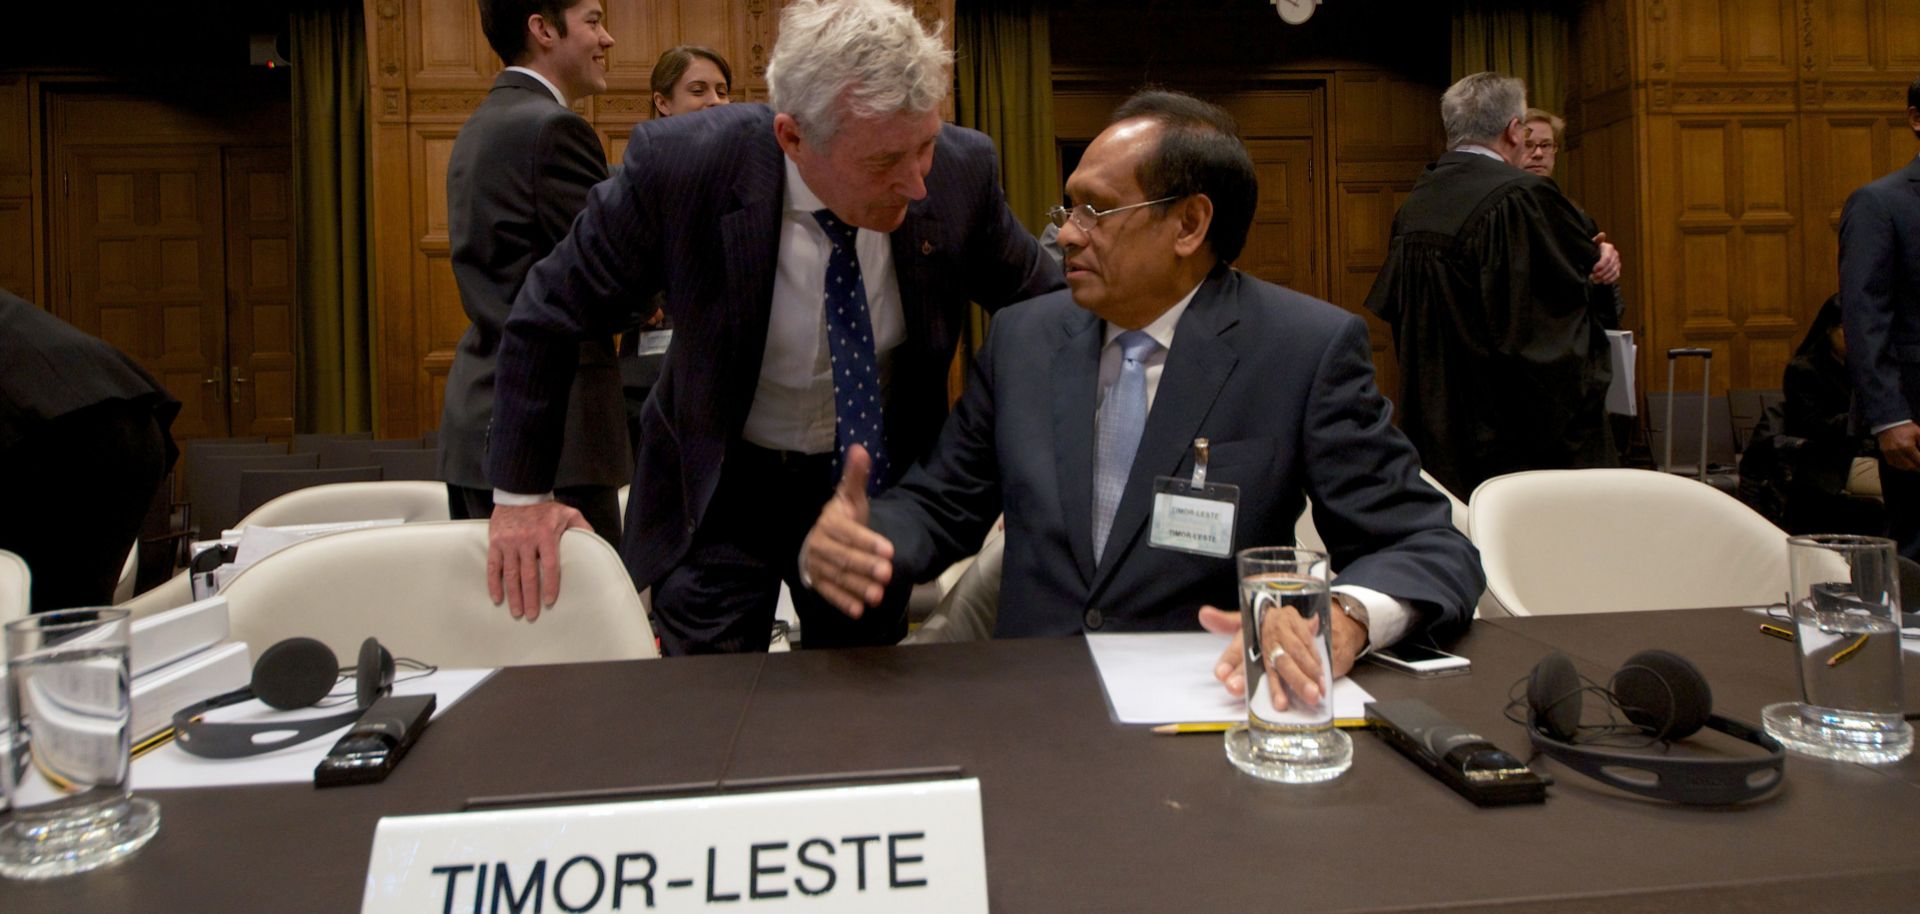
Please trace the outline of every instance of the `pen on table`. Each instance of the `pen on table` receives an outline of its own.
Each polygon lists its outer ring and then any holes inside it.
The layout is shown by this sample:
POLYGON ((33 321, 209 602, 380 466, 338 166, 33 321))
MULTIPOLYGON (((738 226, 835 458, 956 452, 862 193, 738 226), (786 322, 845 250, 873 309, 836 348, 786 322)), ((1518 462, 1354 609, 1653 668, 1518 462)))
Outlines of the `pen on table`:
MULTIPOLYGON (((1224 732, 1237 726, 1245 726, 1244 722, 1203 722, 1199 723, 1178 723, 1161 725, 1151 728, 1154 734, 1171 735, 1195 733, 1217 733, 1224 732)), ((1372 725, 1364 718, 1336 718, 1333 725, 1339 729, 1369 729, 1372 725)))
POLYGON ((168 727, 132 746, 130 753, 130 760, 136 760, 170 742, 175 734, 174 728, 168 727))
POLYGON ((1795 640, 1794 634, 1791 630, 1778 626, 1764 623, 1759 626, 1761 633, 1783 640, 1791 642, 1795 640))
POLYGON ((1827 659, 1826 664, 1830 668, 1835 667, 1849 659, 1863 648, 1869 639, 1868 635, 1862 634, 1846 647, 1837 652, 1827 659))

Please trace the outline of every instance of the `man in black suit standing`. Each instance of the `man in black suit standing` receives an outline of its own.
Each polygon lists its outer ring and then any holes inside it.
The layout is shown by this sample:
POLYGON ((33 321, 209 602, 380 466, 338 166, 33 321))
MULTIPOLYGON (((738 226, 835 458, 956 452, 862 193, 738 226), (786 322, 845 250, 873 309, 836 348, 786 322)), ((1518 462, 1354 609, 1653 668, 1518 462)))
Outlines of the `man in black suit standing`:
MULTIPOLYGON (((588 191, 607 176, 604 154, 595 130, 568 107, 569 101, 605 91, 605 52, 614 42, 604 27, 601 0, 479 0, 483 31, 507 67, 457 136, 448 167, 449 236, 454 274, 471 325, 462 337, 448 375, 441 426, 441 474, 448 484, 451 516, 457 519, 489 517, 495 509, 493 486, 486 470, 498 351, 510 308, 532 265, 552 250, 585 204, 588 191)), ((595 532, 613 543, 620 537, 617 491, 632 466, 625 434, 623 396, 610 332, 579 341, 554 486, 556 499, 579 510, 595 532)))
MULTIPOLYGON (((890 457, 873 476, 878 489, 930 448, 946 412, 946 376, 970 300, 994 308, 1060 287, 1060 272, 1007 209, 988 138, 941 122, 939 108, 950 86, 950 53, 904 7, 886 0, 797 0, 785 6, 767 77, 772 105, 736 104, 644 123, 634 129, 620 173, 596 189, 568 237, 529 274, 508 321, 500 362, 489 474, 500 491, 537 495, 551 488, 561 400, 575 367, 569 354, 581 338, 610 331, 639 302, 661 291, 675 335, 663 375, 646 405, 622 552, 637 587, 651 586, 656 629, 668 654, 766 649, 779 585, 796 580, 800 542, 832 490, 846 448, 857 442, 890 457)), ((520 618, 534 619, 558 591, 557 537, 579 517, 564 506, 544 503, 495 511, 488 572, 490 590, 520 618)), ((904 619, 850 620, 799 587, 792 587, 806 648, 895 642, 905 633, 904 619)))
MULTIPOLYGON (((976 372, 932 454, 869 506, 860 454, 808 538, 804 562, 810 584, 848 615, 867 617, 894 585, 935 574, 976 545, 1005 506, 1006 534, 997 637, 1057 636, 1091 632, 1237 628, 1237 549, 1292 543, 1295 521, 1309 496, 1339 576, 1334 591, 1331 673, 1342 676, 1367 646, 1385 646, 1410 633, 1450 636, 1466 628, 1483 583, 1475 548, 1451 526, 1448 501, 1419 477, 1419 462, 1374 383, 1366 326, 1352 313, 1231 269, 1251 225, 1258 190, 1254 168, 1230 118, 1215 106, 1176 93, 1146 92, 1125 103, 1089 147, 1065 187, 1075 207, 1054 210, 1071 293, 1053 293, 1005 310, 996 319, 976 372), (1157 478, 1191 479, 1197 438, 1211 442, 1207 483, 1238 486, 1234 519, 1209 555, 1164 536, 1157 478)), ((1312 691, 1299 666, 1318 652, 1289 649, 1271 659, 1274 675, 1312 691)), ((1237 648, 1216 673, 1235 687, 1237 648)))
POLYGON ((1429 166, 1395 216, 1389 253, 1365 306, 1393 326, 1401 372, 1398 404, 1402 426, 1428 472, 1464 501, 1486 478, 1522 470, 1612 466, 1618 463, 1604 408, 1611 372, 1605 328, 1616 308, 1611 291, 1601 283, 1618 279, 1617 253, 1608 261, 1586 217, 1547 178, 1520 170, 1527 132, 1525 86, 1518 80, 1486 71, 1463 78, 1444 92, 1440 108, 1450 150, 1429 166))
MULTIPOLYGON (((1863 428, 1876 437, 1880 451, 1882 488, 1889 518, 1889 532, 1906 558, 1920 560, 1920 426, 1915 423, 1920 417, 1920 157, 1903 168, 1857 189, 1845 203, 1840 224, 1840 293, 1849 370, 1855 387, 1854 411, 1863 428)), ((1920 138, 1920 78, 1916 78, 1907 90, 1907 119, 1916 136, 1920 138)))

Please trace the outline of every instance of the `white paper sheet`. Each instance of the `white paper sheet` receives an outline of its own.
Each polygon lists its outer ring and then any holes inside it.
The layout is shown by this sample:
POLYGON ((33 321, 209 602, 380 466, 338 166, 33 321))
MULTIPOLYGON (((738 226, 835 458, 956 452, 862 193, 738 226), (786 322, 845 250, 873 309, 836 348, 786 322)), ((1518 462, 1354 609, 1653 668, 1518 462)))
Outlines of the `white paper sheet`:
POLYGON ((1637 360, 1637 348, 1631 331, 1607 330, 1606 334, 1609 344, 1609 360, 1613 375, 1606 397, 1606 408, 1609 413, 1630 416, 1637 415, 1637 399, 1634 383, 1637 360))
MULTIPOLYGON (((131 786, 136 791, 163 789, 279 783, 311 782, 315 767, 349 727, 345 726, 320 738, 267 754, 244 759, 210 759, 189 755, 172 742, 135 761, 131 767, 131 786)), ((492 669, 442 670, 427 676, 409 679, 401 670, 393 690, 395 695, 437 694, 436 719, 496 671, 492 669)), ((209 719, 223 721, 253 721, 292 718, 296 712, 275 712, 254 700, 209 714, 209 719)), ((332 694, 350 701, 354 684, 350 679, 332 694)), ((297 712, 301 716, 326 716, 342 710, 338 707, 297 712)), ((421 739, 432 739, 430 727, 421 739)))
MULTIPOLYGON (((1228 694, 1211 672, 1232 637, 1204 632, 1180 632, 1176 633, 1090 634, 1086 638, 1116 720, 1124 724, 1147 724, 1245 721, 1245 700, 1228 694)), ((1373 696, 1347 678, 1336 679, 1333 692, 1335 718, 1364 717, 1364 706, 1373 696)))

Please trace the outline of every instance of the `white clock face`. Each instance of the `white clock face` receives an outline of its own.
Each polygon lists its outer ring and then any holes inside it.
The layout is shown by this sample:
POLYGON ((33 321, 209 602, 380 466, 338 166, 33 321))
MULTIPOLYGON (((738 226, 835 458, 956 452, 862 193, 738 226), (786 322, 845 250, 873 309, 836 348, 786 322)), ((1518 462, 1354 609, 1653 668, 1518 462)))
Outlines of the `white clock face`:
POLYGON ((1315 11, 1317 0, 1273 0, 1280 17, 1284 22, 1295 25, 1299 25, 1308 21, 1315 11))

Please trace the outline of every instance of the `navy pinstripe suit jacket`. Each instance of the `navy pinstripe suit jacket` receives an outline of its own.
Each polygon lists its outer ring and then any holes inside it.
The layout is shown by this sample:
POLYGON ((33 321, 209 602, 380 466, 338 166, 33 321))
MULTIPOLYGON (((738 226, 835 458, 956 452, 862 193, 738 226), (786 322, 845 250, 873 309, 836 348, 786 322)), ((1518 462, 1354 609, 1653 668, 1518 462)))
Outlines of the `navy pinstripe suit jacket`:
MULTIPOLYGON (((783 199, 784 163, 773 133, 773 112, 761 104, 738 104, 641 124, 633 130, 620 173, 596 188, 565 240, 530 272, 508 321, 500 354, 489 470, 495 485, 511 492, 549 490, 578 339, 615 331, 636 302, 661 291, 676 330, 667 365, 643 412, 641 441, 621 552, 638 586, 649 585, 680 560, 715 490, 729 446, 738 441, 756 390, 768 328, 783 199)), ((967 301, 994 308, 1064 287, 1058 267, 1006 208, 990 140, 978 133, 946 124, 939 135, 925 199, 914 202, 890 240, 908 335, 895 354, 887 401, 887 445, 898 474, 929 450, 946 415, 945 372, 963 328, 967 301)))

